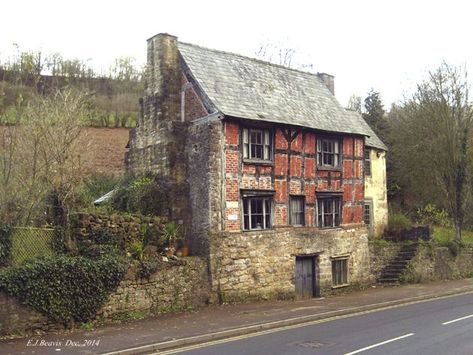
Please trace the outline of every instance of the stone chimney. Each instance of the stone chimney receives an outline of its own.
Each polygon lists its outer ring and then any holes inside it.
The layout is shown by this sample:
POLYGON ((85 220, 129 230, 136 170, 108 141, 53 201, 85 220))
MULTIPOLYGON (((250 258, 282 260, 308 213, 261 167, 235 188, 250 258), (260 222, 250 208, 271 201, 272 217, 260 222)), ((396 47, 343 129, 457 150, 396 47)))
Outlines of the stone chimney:
POLYGON ((147 63, 145 75, 145 95, 150 96, 155 96, 161 105, 159 105, 160 113, 159 117, 168 121, 180 121, 181 74, 177 41, 177 37, 165 33, 161 33, 147 40, 147 63))
POLYGON ((187 129, 188 124, 181 121, 181 71, 178 47, 177 37, 161 33, 147 40, 147 63, 144 78, 145 89, 143 97, 140 101, 140 114, 137 126, 130 134, 130 149, 125 158, 127 170, 133 173, 154 172, 167 179, 170 185, 169 190, 171 203, 169 217, 185 224, 190 223, 188 204, 187 161, 186 151, 187 129))
POLYGON ((334 84, 334 76, 326 73, 317 73, 317 75, 320 79, 326 86, 333 95, 335 95, 334 84))

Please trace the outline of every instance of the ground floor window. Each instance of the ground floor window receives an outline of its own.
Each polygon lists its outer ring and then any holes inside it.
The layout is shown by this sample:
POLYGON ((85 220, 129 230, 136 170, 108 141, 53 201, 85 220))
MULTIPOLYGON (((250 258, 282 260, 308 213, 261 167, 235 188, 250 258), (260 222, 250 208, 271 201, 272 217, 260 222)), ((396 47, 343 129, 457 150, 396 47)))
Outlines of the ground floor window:
POLYGON ((305 205, 305 201, 304 196, 291 196, 290 199, 290 224, 296 226, 304 226, 305 224, 305 208, 304 210, 305 205))
POLYGON ((325 228, 336 227, 340 225, 341 215, 341 197, 337 196, 333 196, 329 197, 317 197, 317 225, 321 228, 325 228))
POLYGON ((371 204, 365 202, 364 207, 363 213, 364 221, 365 225, 370 226, 371 224, 371 204))
POLYGON ((254 196, 252 197, 247 197, 243 198, 244 230, 249 230, 266 229, 271 227, 271 211, 272 201, 271 197, 264 197, 254 196))
POLYGON ((348 283, 348 257, 345 257, 341 258, 336 258, 332 260, 332 286, 338 286, 347 285, 348 283))

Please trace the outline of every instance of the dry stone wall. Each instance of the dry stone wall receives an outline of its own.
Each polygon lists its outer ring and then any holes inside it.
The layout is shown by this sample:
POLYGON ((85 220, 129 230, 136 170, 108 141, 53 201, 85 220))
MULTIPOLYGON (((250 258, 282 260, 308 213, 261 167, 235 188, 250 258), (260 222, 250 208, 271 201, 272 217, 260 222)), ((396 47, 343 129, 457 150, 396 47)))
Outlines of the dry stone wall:
POLYGON ((120 315, 138 312, 145 314, 154 314, 196 308, 205 305, 209 298, 209 292, 208 269, 206 260, 196 257, 189 257, 178 260, 160 264, 159 270, 147 279, 136 278, 134 270, 131 269, 116 291, 111 296, 98 314, 99 319, 115 318, 120 315))
MULTIPOLYGON (((162 262, 157 272, 151 275, 149 279, 140 279, 136 277, 136 268, 130 268, 128 273, 115 292, 111 294, 107 302, 97 314, 97 320, 105 320, 126 318, 138 313, 144 316, 154 314, 197 308, 206 304, 209 298, 210 286, 208 278, 208 266, 206 259, 195 257, 188 257, 176 261, 162 262)), ((0 336, 15 334, 31 333, 37 330, 47 331, 61 329, 62 325, 50 322, 45 316, 21 304, 13 297, 8 296, 0 291, 0 336)))

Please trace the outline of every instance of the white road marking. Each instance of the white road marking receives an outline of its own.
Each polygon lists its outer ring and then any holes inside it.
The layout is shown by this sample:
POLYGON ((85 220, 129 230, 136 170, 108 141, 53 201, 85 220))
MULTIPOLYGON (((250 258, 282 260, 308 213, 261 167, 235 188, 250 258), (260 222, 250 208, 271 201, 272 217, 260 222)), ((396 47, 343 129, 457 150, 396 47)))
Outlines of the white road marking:
POLYGON ((443 322, 442 325, 446 325, 456 322, 466 319, 473 317, 473 314, 466 316, 452 320, 451 321, 443 322))
POLYGON ((372 345, 361 349, 355 350, 355 351, 344 354, 345 355, 351 355, 359 353, 373 348, 377 347, 405 338, 412 336, 415 333, 410 333, 402 336, 401 336, 391 339, 375 344, 372 345))

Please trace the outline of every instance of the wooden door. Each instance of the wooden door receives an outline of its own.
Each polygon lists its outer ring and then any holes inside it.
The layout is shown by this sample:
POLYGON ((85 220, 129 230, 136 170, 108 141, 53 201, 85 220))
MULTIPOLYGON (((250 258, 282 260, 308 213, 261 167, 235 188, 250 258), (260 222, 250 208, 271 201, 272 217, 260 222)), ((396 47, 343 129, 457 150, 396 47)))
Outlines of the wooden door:
POLYGON ((315 261, 314 257, 310 256, 311 257, 296 257, 295 285, 296 293, 296 298, 311 298, 315 296, 316 284, 316 274, 315 261))

